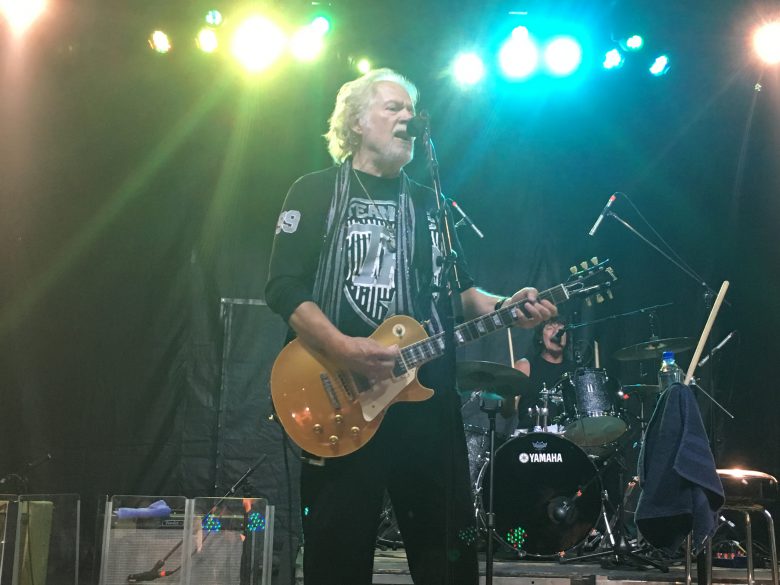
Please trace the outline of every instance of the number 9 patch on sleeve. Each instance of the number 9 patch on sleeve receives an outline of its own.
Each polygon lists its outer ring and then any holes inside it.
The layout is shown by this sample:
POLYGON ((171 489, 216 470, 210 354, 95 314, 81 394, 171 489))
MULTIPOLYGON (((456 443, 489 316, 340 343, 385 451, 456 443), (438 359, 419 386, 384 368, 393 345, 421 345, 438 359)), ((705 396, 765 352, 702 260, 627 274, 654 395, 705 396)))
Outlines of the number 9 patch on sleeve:
POLYGON ((281 212, 277 224, 275 233, 278 234, 283 231, 291 234, 297 231, 301 216, 300 210, 287 210, 281 212))

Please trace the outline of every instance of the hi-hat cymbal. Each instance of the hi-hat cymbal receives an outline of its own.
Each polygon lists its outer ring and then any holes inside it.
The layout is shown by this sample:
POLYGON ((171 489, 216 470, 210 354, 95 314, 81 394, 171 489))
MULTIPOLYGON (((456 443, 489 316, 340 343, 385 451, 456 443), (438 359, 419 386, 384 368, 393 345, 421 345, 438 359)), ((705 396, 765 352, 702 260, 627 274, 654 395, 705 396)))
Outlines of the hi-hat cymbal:
POLYGON ((530 379, 522 372, 510 366, 484 361, 466 361, 456 363, 456 372, 458 387, 462 391, 485 390, 499 395, 505 398, 528 394, 530 390, 530 379))
POLYGON ((685 351, 693 348, 696 342, 695 338, 685 337, 675 338, 653 339, 620 349, 613 354, 614 358, 620 361, 633 361, 657 358, 662 357, 663 352, 670 351, 677 353, 685 351))

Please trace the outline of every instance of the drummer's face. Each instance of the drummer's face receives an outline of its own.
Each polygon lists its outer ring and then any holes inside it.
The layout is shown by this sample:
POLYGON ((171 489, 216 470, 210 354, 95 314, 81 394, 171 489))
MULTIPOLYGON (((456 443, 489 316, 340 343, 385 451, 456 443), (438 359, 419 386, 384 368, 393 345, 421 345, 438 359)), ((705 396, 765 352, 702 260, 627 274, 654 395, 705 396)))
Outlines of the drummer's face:
POLYGON ((560 323, 547 323, 544 327, 542 336, 545 348, 549 350, 559 350, 567 345, 567 333, 563 333, 559 342, 553 338, 558 331, 564 328, 564 325, 560 323))

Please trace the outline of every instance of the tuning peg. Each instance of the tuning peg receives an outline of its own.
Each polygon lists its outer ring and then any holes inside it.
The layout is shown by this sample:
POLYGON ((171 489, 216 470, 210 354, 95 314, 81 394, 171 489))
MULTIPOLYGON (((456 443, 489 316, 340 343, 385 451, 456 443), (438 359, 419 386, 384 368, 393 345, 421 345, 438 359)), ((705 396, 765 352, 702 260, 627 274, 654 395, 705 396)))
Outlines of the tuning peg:
POLYGON ((597 256, 596 258, 595 256, 591 258, 591 262, 594 266, 598 265, 599 262, 597 256))
POLYGON ((599 304, 604 302, 604 296, 601 294, 599 292, 596 296, 596 302, 599 304))
POLYGON ((570 269, 571 274, 577 274, 578 270, 579 269, 575 266, 571 266, 570 269))
POLYGON ((587 298, 586 296, 585 302, 588 307, 592 307, 592 300, 590 296, 588 296, 587 298))
POLYGON ((606 292, 607 297, 611 300, 615 299, 614 298, 614 296, 611 290, 612 289, 607 289, 606 292))
POLYGON ((584 261, 580 263, 580 267, 581 266, 583 270, 587 270, 589 267, 589 266, 587 262, 588 261, 584 261))

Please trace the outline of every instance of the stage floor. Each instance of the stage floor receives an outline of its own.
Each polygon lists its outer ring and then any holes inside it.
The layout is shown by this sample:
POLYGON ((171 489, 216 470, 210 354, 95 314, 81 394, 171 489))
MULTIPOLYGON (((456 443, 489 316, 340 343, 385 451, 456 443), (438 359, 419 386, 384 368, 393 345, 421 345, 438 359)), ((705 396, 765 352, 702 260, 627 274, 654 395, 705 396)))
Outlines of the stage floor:
MULTIPOLYGON (((605 568, 597 561, 585 563, 561 564, 555 561, 501 560, 494 563, 493 582, 497 585, 612 585, 685 583, 685 568, 683 564, 670 566, 668 574, 654 568, 638 569, 627 567, 605 568)), ((373 583, 387 585, 405 585, 413 583, 409 574, 404 551, 400 550, 394 551, 377 551, 375 557, 374 576, 373 583)), ((713 583, 726 583, 730 584, 747 583, 747 570, 742 568, 713 567, 713 583)), ((772 582, 771 569, 755 569, 756 583, 768 584, 772 582)), ((481 583, 484 583, 484 555, 480 559, 481 583)), ((694 562, 692 569, 692 579, 696 581, 696 566, 694 562)))

